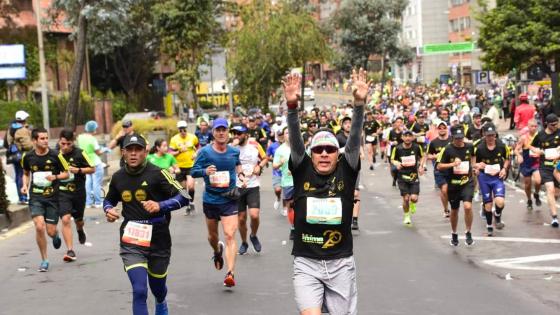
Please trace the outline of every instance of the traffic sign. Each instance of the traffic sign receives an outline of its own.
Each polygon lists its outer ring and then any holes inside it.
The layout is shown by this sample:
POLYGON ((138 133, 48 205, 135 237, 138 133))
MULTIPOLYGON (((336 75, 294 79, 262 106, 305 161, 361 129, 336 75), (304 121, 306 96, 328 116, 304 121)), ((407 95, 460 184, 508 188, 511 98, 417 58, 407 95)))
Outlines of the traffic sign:
POLYGON ((24 45, 18 44, 14 45, 0 45, 0 65, 16 65, 25 64, 24 45))
POLYGON ((19 79, 26 79, 26 69, 23 65, 18 67, 0 67, 0 80, 6 80, 10 79, 14 80, 19 79))
POLYGON ((423 46, 423 55, 440 54, 456 53, 467 52, 472 52, 474 49, 474 42, 456 42, 452 43, 427 44, 423 46))
POLYGON ((485 84, 489 84, 490 82, 490 72, 488 71, 477 71, 476 74, 476 84, 480 85, 485 84))

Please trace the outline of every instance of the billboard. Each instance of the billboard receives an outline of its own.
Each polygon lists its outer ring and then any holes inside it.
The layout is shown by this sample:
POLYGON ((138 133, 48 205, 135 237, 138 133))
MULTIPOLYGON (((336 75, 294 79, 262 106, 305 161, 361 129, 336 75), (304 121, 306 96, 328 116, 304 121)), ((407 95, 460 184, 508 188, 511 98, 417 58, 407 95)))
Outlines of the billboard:
POLYGON ((16 44, 18 45, 0 45, 0 65, 21 65, 25 64, 24 45, 16 44))
POLYGON ((10 80, 25 79, 26 77, 26 70, 25 66, 19 66, 15 67, 0 67, 0 80, 10 80))

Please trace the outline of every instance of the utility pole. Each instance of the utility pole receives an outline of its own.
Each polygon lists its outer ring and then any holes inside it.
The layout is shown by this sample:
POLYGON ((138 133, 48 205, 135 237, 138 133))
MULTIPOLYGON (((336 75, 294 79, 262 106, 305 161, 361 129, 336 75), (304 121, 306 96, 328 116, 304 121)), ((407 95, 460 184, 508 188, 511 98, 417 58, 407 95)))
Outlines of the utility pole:
POLYGON ((40 0, 35 0, 35 11, 36 17, 37 31, 39 54, 40 76, 41 90, 43 122, 43 126, 47 131, 47 133, 50 133, 49 116, 48 100, 47 89, 47 84, 45 64, 44 48, 43 41, 43 37, 41 25, 41 11, 40 0))
POLYGON ((303 65, 302 72, 301 91, 301 100, 300 98, 301 103, 300 108, 302 111, 305 110, 304 105, 304 97, 305 99, 304 93, 306 81, 305 82, 306 70, 306 63, 304 60, 303 65))

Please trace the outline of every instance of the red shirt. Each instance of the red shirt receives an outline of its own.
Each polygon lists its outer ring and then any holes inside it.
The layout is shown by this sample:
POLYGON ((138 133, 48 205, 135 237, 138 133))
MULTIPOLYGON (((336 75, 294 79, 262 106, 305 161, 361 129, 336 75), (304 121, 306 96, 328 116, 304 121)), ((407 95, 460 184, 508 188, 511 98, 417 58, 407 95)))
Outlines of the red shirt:
POLYGON ((529 121, 529 120, 533 119, 536 111, 534 106, 524 103, 525 104, 520 104, 515 110, 515 115, 514 120, 516 124, 517 129, 520 130, 527 126, 529 121))

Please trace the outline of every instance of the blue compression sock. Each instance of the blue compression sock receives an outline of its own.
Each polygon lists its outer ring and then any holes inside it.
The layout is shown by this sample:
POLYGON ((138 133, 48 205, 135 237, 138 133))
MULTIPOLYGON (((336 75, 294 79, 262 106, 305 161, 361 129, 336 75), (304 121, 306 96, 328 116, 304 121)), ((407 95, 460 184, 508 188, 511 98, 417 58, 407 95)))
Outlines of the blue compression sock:
POLYGON ((155 297, 157 302, 161 303, 165 300, 167 293, 166 281, 166 277, 160 278, 154 277, 150 275, 149 277, 148 275, 149 285, 152 293, 155 297))
POLYGON ((146 301, 148 292, 147 283, 147 270, 142 267, 137 267, 131 269, 127 271, 128 276, 132 286, 133 294, 133 315, 149 315, 146 301))

